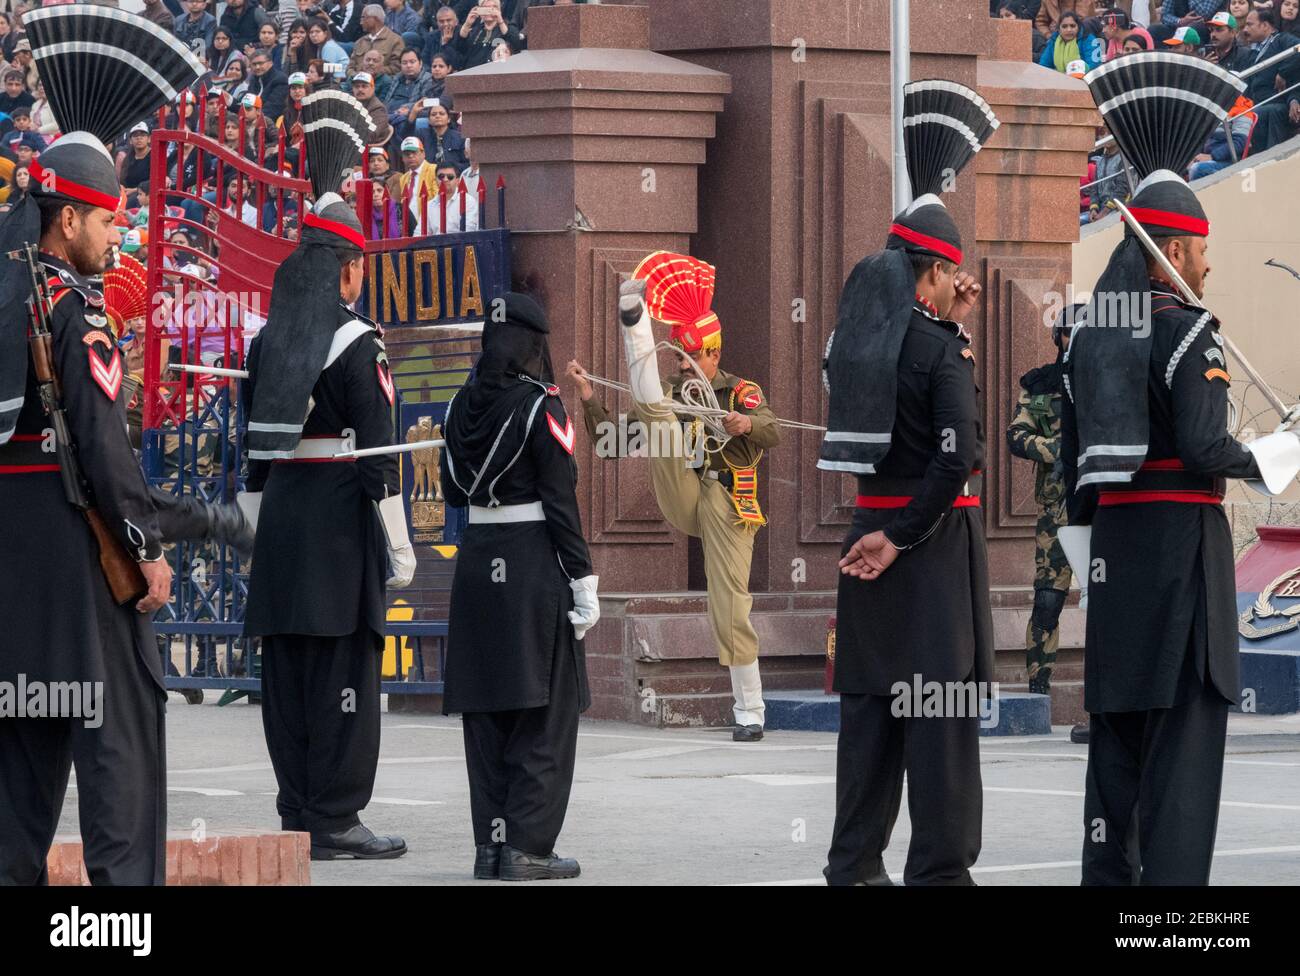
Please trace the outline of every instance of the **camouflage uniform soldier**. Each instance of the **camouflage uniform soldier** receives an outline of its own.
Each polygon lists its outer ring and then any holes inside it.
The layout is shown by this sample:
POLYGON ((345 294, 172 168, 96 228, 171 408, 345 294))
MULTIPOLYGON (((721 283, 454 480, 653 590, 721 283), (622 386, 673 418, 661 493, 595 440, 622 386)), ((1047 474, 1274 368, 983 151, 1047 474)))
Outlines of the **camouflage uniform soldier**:
POLYGON ((1057 538, 1057 530, 1067 523, 1063 469, 1061 458, 1062 355, 1069 341, 1063 322, 1059 320, 1052 334, 1058 349, 1057 361, 1029 371, 1021 379, 1021 390, 1016 414, 1007 431, 1008 446, 1014 455, 1036 462, 1035 500, 1042 510, 1036 524, 1035 555, 1034 603, 1026 634, 1026 661, 1030 692, 1048 694, 1059 641, 1059 620, 1072 578, 1071 570, 1057 538))

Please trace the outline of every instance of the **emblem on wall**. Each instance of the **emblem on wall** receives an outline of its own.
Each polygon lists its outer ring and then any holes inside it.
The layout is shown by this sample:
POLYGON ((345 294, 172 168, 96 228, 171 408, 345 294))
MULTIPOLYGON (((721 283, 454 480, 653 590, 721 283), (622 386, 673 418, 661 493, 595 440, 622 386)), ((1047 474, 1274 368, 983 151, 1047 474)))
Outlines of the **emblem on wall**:
POLYGON ((1258 640, 1297 629, 1300 625, 1300 565, 1275 578, 1259 595, 1256 601, 1244 610, 1239 617, 1239 632, 1245 639, 1258 640), (1273 604, 1273 598, 1292 599, 1296 602, 1280 607, 1273 604))
MULTIPOLYGON (((446 519, 445 504, 440 485, 439 453, 436 448, 426 448, 410 452, 413 475, 411 493, 409 497, 414 541, 422 543, 439 543, 443 541, 443 529, 446 519)), ((441 424, 435 424, 431 415, 418 417, 417 423, 408 428, 405 438, 406 443, 442 438, 441 424)))

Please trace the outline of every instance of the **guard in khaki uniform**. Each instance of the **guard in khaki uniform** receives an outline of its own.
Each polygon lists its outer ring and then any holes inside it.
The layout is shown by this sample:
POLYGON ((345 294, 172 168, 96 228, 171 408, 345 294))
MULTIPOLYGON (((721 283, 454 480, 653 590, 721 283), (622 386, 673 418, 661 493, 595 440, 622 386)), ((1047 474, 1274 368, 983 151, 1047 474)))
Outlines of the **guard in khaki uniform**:
MULTIPOLYGON (((721 325, 711 308, 714 267, 688 256, 657 251, 643 260, 623 287, 621 309, 635 415, 645 425, 655 496, 664 517, 678 530, 701 539, 705 563, 709 611, 721 664, 730 669, 736 726, 734 741, 755 741, 762 738, 764 708, 758 662, 758 637, 749 618, 752 601, 748 585, 756 531, 767 523, 757 501, 757 469, 765 451, 777 445, 781 436, 777 420, 758 385, 720 369, 721 325), (720 407, 729 412, 720 420, 729 438, 711 437, 699 418, 675 413, 671 403, 684 404, 683 387, 699 381, 696 366, 706 378, 720 407), (660 382, 650 315, 671 325, 670 341, 681 354, 681 371, 669 382, 660 382)), ((582 396, 585 426, 602 456, 614 456, 599 445, 612 442, 619 426, 597 399, 581 365, 574 361, 567 367, 582 396)))

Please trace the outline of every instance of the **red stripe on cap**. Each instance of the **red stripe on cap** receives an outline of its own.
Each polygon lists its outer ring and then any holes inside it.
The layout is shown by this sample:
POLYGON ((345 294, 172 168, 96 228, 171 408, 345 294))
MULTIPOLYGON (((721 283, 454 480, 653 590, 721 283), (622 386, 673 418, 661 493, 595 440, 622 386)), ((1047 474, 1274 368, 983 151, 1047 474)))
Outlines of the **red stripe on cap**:
POLYGON ((60 176, 52 170, 45 170, 34 158, 28 165, 29 177, 45 186, 48 180, 52 183, 53 191, 91 205, 116 212, 121 201, 121 196, 113 196, 75 182, 65 177, 60 176))
POLYGON ((1170 228, 1201 236, 1208 236, 1209 230, 1209 220, 1202 220, 1186 215, 1148 208, 1130 207, 1130 212, 1139 222, 1145 225, 1153 225, 1170 228))
POLYGON ((892 223, 889 232, 911 243, 935 252, 955 263, 960 264, 962 259, 962 251, 954 246, 936 238, 917 232, 897 223, 892 223))
POLYGON ((365 240, 361 231, 354 229, 343 223, 322 218, 308 211, 304 215, 303 221, 305 225, 319 228, 343 237, 358 248, 364 250, 365 240))

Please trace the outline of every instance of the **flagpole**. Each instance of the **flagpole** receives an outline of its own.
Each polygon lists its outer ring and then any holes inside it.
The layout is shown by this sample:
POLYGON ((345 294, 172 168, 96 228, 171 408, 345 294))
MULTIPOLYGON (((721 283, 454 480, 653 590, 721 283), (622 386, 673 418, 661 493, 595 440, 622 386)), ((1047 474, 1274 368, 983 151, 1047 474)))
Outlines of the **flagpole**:
POLYGON ((906 155, 903 138, 904 88, 910 77, 910 37, 908 0, 891 0, 890 30, 891 36, 890 58, 891 74, 891 96, 893 208, 894 214, 901 213, 911 202, 911 194, 906 165, 906 155))

